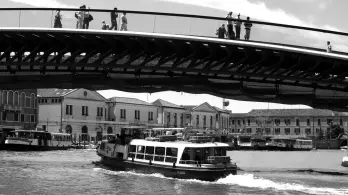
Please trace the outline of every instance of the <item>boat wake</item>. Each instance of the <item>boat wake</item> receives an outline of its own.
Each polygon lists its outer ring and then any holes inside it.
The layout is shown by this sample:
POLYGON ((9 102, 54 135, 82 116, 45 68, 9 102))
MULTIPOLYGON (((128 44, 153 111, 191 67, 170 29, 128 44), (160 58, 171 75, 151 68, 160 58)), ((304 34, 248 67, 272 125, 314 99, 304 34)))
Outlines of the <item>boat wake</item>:
POLYGON ((99 172, 104 174, 113 175, 128 176, 133 175, 143 177, 154 177, 163 179, 174 180, 178 180, 179 182, 192 183, 199 183, 203 185, 230 185, 234 186, 235 185, 248 188, 256 188, 265 190, 267 189, 279 191, 297 191, 303 193, 322 195, 332 194, 337 195, 343 195, 348 194, 348 188, 344 188, 338 189, 332 188, 318 187, 308 186, 301 184, 291 183, 287 183, 276 181, 274 181, 260 177, 255 176, 252 174, 230 175, 224 178, 218 180, 214 182, 203 181, 192 179, 188 180, 184 179, 179 179, 166 177, 158 173, 150 174, 144 174, 132 172, 122 171, 113 171, 101 168, 94 168, 94 171, 99 172))
POLYGON ((293 170, 270 170, 265 171, 259 170, 249 170, 246 172, 259 173, 263 173, 261 172, 270 173, 268 172, 275 173, 299 173, 316 174, 328 175, 335 176, 347 176, 348 174, 348 172, 343 172, 333 171, 325 170, 307 169, 295 169, 293 170))

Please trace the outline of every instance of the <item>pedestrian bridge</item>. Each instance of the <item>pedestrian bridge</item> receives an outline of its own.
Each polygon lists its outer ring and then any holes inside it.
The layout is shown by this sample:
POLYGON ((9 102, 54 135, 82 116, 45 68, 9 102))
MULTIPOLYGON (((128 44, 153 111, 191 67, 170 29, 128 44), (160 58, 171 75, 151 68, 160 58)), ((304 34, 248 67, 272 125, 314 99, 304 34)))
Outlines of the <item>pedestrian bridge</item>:
POLYGON ((302 45, 294 45, 272 41, 257 40, 257 34, 262 26, 269 26, 273 28, 281 28, 299 31, 309 31, 313 33, 324 33, 333 36, 348 36, 346 33, 318 29, 255 21, 251 21, 253 24, 251 41, 219 39, 214 37, 217 26, 227 22, 225 18, 203 16, 147 12, 127 11, 129 31, 100 30, 102 20, 109 20, 110 10, 90 10, 97 24, 91 25, 91 29, 74 29, 76 20, 72 15, 77 9, 61 9, 62 13, 69 17, 62 17, 63 28, 51 28, 56 9, 20 8, 0 8, 0 69, 0 89, 48 88, 86 88, 94 90, 115 89, 130 92, 156 92, 169 90, 193 93, 205 93, 236 100, 282 103, 287 104, 302 104, 318 108, 325 108, 341 111, 348 111, 348 54, 341 52, 326 53, 326 50, 302 45), (171 20, 183 25, 186 20, 195 21, 185 26, 187 33, 174 32, 178 27, 171 20), (201 24, 212 23, 212 28, 203 34, 201 32, 208 28, 207 24, 194 32, 193 25, 198 25, 198 20, 207 21, 201 24), (3 21, 7 14, 19 13, 16 21, 3 21), (24 22, 31 17, 38 20, 47 20, 47 27, 45 22, 31 23, 24 22), (136 21, 135 14, 138 18, 152 17, 152 20, 136 21), (132 19, 140 24, 131 26, 132 19), (175 29, 170 32, 165 32, 166 29, 175 29), (169 27, 156 31, 166 25, 169 27), (163 25, 159 25, 160 20, 164 21, 163 25), (39 14, 47 14, 46 18, 39 14), (150 28, 144 30, 144 25, 150 28))

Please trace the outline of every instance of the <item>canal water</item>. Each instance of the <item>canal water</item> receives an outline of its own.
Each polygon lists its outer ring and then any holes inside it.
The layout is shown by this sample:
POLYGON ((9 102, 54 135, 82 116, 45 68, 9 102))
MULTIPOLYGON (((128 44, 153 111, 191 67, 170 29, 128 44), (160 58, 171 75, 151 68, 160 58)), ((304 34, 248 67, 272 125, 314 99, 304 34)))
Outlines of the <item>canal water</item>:
POLYGON ((184 180, 165 177, 159 174, 146 175, 129 172, 123 172, 111 171, 95 164, 99 159, 94 150, 70 150, 66 151, 32 152, 16 152, 0 151, 0 194, 50 194, 54 195, 69 194, 146 194, 170 195, 174 194, 187 195, 201 195, 264 194, 324 194, 335 194, 339 195, 348 194, 348 169, 340 166, 341 158, 347 154, 343 151, 331 151, 287 152, 252 151, 232 151, 228 153, 242 170, 236 175, 231 175, 214 182, 208 182, 193 180, 184 180))

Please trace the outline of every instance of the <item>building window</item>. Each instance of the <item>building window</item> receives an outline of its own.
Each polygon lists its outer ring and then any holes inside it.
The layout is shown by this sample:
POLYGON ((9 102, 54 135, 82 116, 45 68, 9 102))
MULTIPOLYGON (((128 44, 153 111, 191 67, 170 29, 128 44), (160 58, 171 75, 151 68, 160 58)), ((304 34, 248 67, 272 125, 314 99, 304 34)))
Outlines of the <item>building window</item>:
POLYGON ((262 129, 260 128, 256 128, 256 133, 262 133, 262 129))
POLYGON ((285 128, 285 133, 286 135, 290 135, 290 128, 285 128))
POLYGON ((316 128, 316 134, 318 135, 320 133, 320 129, 318 128, 316 128))
POLYGON ((296 119, 296 126, 300 126, 300 122, 299 119, 296 119))
POLYGON ((248 119, 248 126, 250 126, 250 119, 248 119))
POLYGON ((280 125, 280 119, 275 119, 275 125, 278 126, 280 125))
MULTIPOLYGON (((26 108, 30 108, 30 105, 31 101, 30 97, 26 97, 25 99, 26 101, 25 106, 26 108)), ((45 103, 47 103, 47 98, 46 101, 45 103)))
POLYGON ((233 126, 235 121, 233 120, 232 120, 232 124, 233 126))
POLYGON ((276 135, 280 135, 280 128, 275 128, 275 133, 276 135))
POLYGON ((30 115, 30 121, 31 123, 35 123, 35 115, 30 115))
POLYGON ((247 130, 247 133, 252 133, 252 129, 250 128, 245 129, 247 130))
POLYGON ((296 135, 300 135, 301 131, 300 133, 300 128, 295 128, 294 130, 296 135))
POLYGON ((15 122, 19 122, 20 120, 19 116, 20 118, 20 114, 19 113, 15 113, 14 116, 14 120, 15 122))
POLYGON ((306 127, 305 132, 307 135, 311 134, 311 128, 307 128, 306 127))
POLYGON ((321 125, 321 121, 322 120, 318 119, 318 123, 316 123, 320 126, 321 125))
POLYGON ((135 110, 135 119, 140 120, 140 110, 135 110))
POLYGON ((8 103, 9 105, 13 105, 13 91, 9 91, 8 94, 8 103))
POLYGON ((196 115, 196 126, 199 126, 199 115, 196 115))
POLYGON ((238 126, 242 125, 241 124, 240 120, 237 120, 237 121, 238 126))
POLYGON ((113 130, 112 127, 108 127, 107 130, 107 134, 113 134, 113 130))
POLYGON ((6 105, 7 103, 8 105, 8 101, 7 94, 8 92, 7 91, 3 91, 2 98, 2 104, 6 105))
POLYGON ((177 113, 174 113, 174 127, 178 126, 177 125, 177 113))
POLYGON ((285 119, 284 121, 287 127, 288 126, 292 123, 291 122, 290 119, 285 119))
POLYGON ((167 125, 170 126, 171 117, 171 113, 169 111, 167 114, 167 125))
POLYGON ((148 112, 148 120, 151 121, 153 120, 153 112, 148 112))
POLYGON ((212 129, 213 125, 213 116, 210 116, 210 126, 212 129))
POLYGON ((340 119, 340 126, 343 126, 343 121, 344 120, 340 119))
POLYGON ((120 109, 120 118, 122 119, 126 119, 126 110, 124 109, 120 109))
POLYGON ((101 107, 97 107, 97 116, 99 117, 103 117, 103 108, 101 107))
POLYGON ((31 108, 35 108, 35 95, 33 94, 31 94, 30 101, 30 106, 31 108))
POLYGON ((66 115, 73 115, 73 106, 71 105, 66 105, 66 115))
POLYGON ((7 115, 7 113, 6 112, 2 112, 2 121, 6 121, 7 115))
POLYGON ((265 132, 268 136, 271 132, 270 128, 265 128, 265 132))
POLYGON ((88 116, 88 106, 82 106, 82 116, 88 116))
POLYGON ((307 126, 310 126, 310 119, 307 119, 307 126))
POLYGON ((180 113, 180 126, 183 127, 184 125, 183 126, 184 123, 183 118, 184 118, 182 113, 181 115, 180 113))
POLYGON ((205 129, 206 127, 206 116, 204 114, 203 119, 203 125, 205 129))
POLYGON ((331 125, 332 123, 332 119, 327 119, 327 125, 331 125))
POLYGON ((19 96, 18 92, 15 92, 14 95, 14 105, 18 106, 19 104, 19 96))
POLYGON ((25 122, 25 115, 24 114, 21 114, 20 118, 21 117, 20 121, 23 122, 25 122))

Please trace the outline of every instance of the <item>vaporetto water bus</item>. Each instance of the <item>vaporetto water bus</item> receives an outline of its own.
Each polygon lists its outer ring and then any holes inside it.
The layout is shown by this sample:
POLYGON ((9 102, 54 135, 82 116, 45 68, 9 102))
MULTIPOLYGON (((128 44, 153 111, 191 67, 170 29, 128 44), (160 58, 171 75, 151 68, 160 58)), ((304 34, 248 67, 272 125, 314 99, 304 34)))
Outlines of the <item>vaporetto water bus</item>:
POLYGON ((226 151, 229 145, 224 143, 213 142, 211 137, 207 136, 190 136, 189 141, 177 141, 175 135, 171 136, 166 135, 154 138, 138 139, 129 140, 129 142, 118 139, 108 141, 104 140, 97 149, 97 153, 101 158, 101 163, 105 165, 118 170, 133 171, 146 174, 159 173, 167 177, 187 179, 195 179, 209 181, 213 181, 231 174, 237 174, 237 165, 231 161, 230 156, 226 156, 226 151))
POLYGON ((16 130, 11 132, 6 138, 4 146, 4 149, 9 150, 27 151, 34 150, 62 150, 71 148, 72 142, 71 135, 66 133, 57 133, 41 131, 33 130, 16 130))

